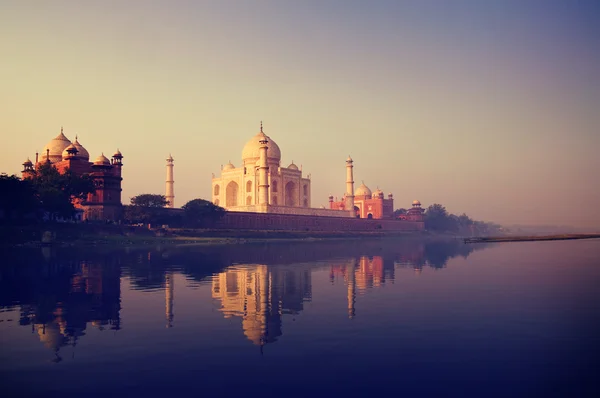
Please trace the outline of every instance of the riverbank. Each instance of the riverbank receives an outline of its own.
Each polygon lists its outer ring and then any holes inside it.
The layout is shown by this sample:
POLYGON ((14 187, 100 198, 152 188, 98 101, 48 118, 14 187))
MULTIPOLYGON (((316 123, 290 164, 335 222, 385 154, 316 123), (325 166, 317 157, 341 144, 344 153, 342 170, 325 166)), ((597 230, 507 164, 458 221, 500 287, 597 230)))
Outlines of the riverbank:
POLYGON ((489 237, 476 237, 464 238, 464 243, 483 243, 506 242, 515 242, 538 241, 570 240, 581 239, 596 239, 600 238, 600 233, 595 234, 565 234, 557 235, 535 236, 511 236, 489 237))
POLYGON ((310 231, 275 231, 188 229, 149 229, 145 227, 113 225, 105 224, 71 224, 50 223, 21 226, 0 226, 0 246, 27 247, 54 246, 64 247, 73 246, 94 246, 105 245, 122 246, 159 245, 214 245, 268 242, 335 240, 346 240, 371 238, 428 236, 427 232, 387 232, 379 231, 349 232, 342 231, 336 232, 310 231))

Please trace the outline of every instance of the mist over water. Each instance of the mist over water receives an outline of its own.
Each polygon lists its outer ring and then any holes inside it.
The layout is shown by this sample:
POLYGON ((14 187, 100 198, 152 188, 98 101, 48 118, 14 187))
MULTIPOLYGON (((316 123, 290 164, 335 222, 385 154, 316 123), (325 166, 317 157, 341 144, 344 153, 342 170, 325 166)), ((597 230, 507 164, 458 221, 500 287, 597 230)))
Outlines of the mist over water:
POLYGON ((51 393, 56 396, 153 394, 157 393, 282 396, 301 396, 307 394, 391 393, 496 396, 589 396, 599 389, 592 369, 598 368, 600 313, 598 292, 600 248, 599 240, 478 245, 466 245, 457 240, 379 239, 375 240, 196 247, 85 251, 72 248, 10 251, 3 254, 7 264, 0 268, 0 374, 11 396, 32 396, 51 393))

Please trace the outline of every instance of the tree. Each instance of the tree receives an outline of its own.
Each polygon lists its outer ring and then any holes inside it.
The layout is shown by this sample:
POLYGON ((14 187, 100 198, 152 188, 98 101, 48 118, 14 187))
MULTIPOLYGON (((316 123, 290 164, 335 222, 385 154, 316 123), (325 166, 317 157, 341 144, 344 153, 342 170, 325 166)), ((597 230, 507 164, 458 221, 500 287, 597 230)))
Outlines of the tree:
POLYGON ((9 176, 5 174, 0 174, 0 212, 6 220, 21 220, 29 215, 35 215, 39 205, 33 185, 30 180, 23 180, 14 175, 9 176))
POLYGON ((77 200, 84 200, 88 194, 95 191, 92 178, 87 175, 80 176, 73 173, 69 170, 62 174, 53 166, 49 163, 43 163, 36 171, 31 179, 35 194, 40 204, 41 209, 47 212, 50 218, 61 217, 68 218, 73 216, 75 209, 73 202, 77 200))
POLYGON ((129 223, 160 224, 170 224, 177 221, 178 217, 168 211, 169 210, 164 207, 169 203, 164 195, 154 194, 142 194, 131 198, 131 205, 124 207, 124 218, 129 223))
POLYGON ((213 225, 217 221, 225 214, 225 209, 216 205, 209 201, 201 199, 195 199, 186 203, 182 208, 185 214, 184 223, 192 227, 209 226, 213 225))
POLYGON ((154 194, 141 194, 131 198, 131 205, 140 207, 161 208, 165 207, 168 203, 168 201, 164 195, 154 194))
POLYGON ((399 216, 407 214, 407 209, 402 208, 395 210, 394 213, 393 212, 394 218, 398 218, 399 216))

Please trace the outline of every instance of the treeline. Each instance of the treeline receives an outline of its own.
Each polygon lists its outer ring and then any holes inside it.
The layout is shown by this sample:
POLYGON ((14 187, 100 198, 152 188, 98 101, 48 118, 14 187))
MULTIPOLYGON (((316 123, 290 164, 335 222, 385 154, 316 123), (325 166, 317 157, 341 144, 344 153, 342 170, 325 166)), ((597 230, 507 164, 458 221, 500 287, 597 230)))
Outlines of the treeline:
MULTIPOLYGON (((464 213, 460 215, 450 214, 442 204, 434 204, 425 209, 424 215, 425 229, 429 231, 453 233, 463 235, 478 236, 504 233, 504 229, 499 224, 488 222, 474 220, 464 213)), ((397 209, 396 214, 402 214, 407 210, 401 209, 397 209)))
POLYGON ((89 193, 95 192, 95 188, 92 179, 87 175, 79 176, 68 170, 62 174, 50 164, 43 164, 34 171, 31 178, 22 179, 14 175, 9 176, 5 174, 0 174, 0 219, 6 222, 14 222, 33 221, 45 219, 54 220, 62 218, 68 219, 73 217, 76 210, 73 203, 79 200, 83 201, 89 193))
POLYGON ((142 194, 131 198, 130 205, 124 206, 123 217, 123 221, 128 224, 140 224, 156 226, 166 225, 177 228, 205 228, 213 226, 225 213, 225 209, 215 205, 212 202, 201 199, 195 199, 188 202, 180 209, 173 209, 167 208, 168 201, 164 195, 150 194, 142 194))

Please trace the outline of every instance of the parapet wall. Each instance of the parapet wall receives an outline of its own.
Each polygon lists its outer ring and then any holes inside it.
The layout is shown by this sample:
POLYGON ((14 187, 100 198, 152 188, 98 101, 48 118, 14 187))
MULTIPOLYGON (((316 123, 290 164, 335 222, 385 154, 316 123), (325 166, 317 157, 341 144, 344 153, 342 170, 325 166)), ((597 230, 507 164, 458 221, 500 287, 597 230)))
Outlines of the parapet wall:
POLYGON ((260 213, 279 214, 298 215, 309 216, 329 217, 344 218, 353 218, 353 212, 334 209, 328 209, 304 207, 273 205, 268 205, 254 205, 230 207, 229 206, 228 211, 233 212, 243 212, 260 213))
POLYGON ((224 216, 215 226, 216 228, 227 229, 266 230, 305 231, 325 231, 329 232, 352 231, 420 231, 424 229, 424 222, 382 219, 362 219, 342 217, 329 217, 305 215, 260 213, 228 211, 224 216))

